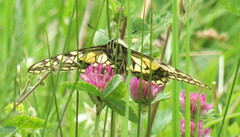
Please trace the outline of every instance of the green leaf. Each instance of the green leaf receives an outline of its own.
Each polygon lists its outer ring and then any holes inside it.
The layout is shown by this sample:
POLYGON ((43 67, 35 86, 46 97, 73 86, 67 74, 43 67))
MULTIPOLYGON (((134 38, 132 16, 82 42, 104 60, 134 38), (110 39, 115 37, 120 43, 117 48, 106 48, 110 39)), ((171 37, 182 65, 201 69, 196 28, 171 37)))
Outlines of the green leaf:
POLYGON ((232 136, 239 134, 240 129, 238 124, 239 123, 235 122, 234 123, 228 126, 227 129, 227 130, 230 134, 232 136))
POLYGON ((97 31, 96 32, 94 36, 94 39, 93 40, 94 44, 98 46, 98 45, 102 45, 106 44, 109 40, 109 38, 107 32, 103 31, 105 30, 100 29, 97 31))
POLYGON ((118 74, 119 75, 115 75, 108 83, 104 91, 104 98, 106 98, 110 96, 114 96, 118 98, 121 98, 125 96, 126 94, 126 87, 124 81, 123 83, 123 78, 122 76, 118 74))
MULTIPOLYGON (((105 102, 109 108, 110 107, 113 110, 119 114, 123 116, 125 116, 125 109, 126 105, 125 101, 118 99, 109 97, 109 98, 106 99, 105 102)), ((138 121, 138 117, 135 113, 131 107, 130 105, 129 108, 129 120, 135 123, 139 122, 138 121)))
MULTIPOLYGON (((172 25, 172 16, 171 12, 167 11, 154 11, 153 18, 153 29, 154 33, 157 33, 167 30, 167 28, 168 28, 171 23, 172 25)), ((150 23, 150 20, 149 21, 150 23)))
MULTIPOLYGON (((34 117, 32 117, 24 115, 20 115, 16 116, 10 119, 6 120, 3 124, 5 126, 11 126, 23 129, 26 128, 30 128, 34 129, 41 128, 44 126, 45 122, 44 120, 34 117)), ((51 124, 47 124, 48 127, 51 124)))
MULTIPOLYGON (((131 23, 131 32, 136 32, 131 35, 133 36, 142 36, 142 32, 143 28, 142 25, 143 21, 142 18, 138 17, 134 17, 136 18, 132 18, 131 21, 132 25, 131 23)), ((149 25, 145 23, 144 26, 144 35, 148 35, 150 31, 149 26, 149 25)))
MULTIPOLYGON (((79 81, 76 83, 75 90, 77 90, 89 93, 90 94, 97 96, 102 96, 101 91, 95 86, 91 84, 84 82, 79 81)), ((74 85, 75 82, 65 82, 67 83, 63 83, 62 86, 65 88, 72 89, 74 85)))
POLYGON ((240 1, 238 0, 220 0, 220 3, 230 12, 234 14, 239 16, 240 14, 240 1))
POLYGON ((0 136, 10 136, 10 134, 11 134, 17 130, 17 128, 12 126, 8 126, 0 128, 0 136))
POLYGON ((170 98, 170 97, 169 93, 170 95, 169 91, 168 93, 160 92, 157 96, 153 101, 152 103, 156 103, 154 102, 165 100, 170 98))

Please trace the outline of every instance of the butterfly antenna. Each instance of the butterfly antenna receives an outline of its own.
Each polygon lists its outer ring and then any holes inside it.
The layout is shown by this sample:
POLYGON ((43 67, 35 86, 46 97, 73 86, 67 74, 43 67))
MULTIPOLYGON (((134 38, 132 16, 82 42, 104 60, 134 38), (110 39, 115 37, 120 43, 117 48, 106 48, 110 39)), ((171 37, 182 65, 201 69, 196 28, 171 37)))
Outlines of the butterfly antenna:
POLYGON ((88 25, 88 27, 96 31, 98 31, 106 35, 107 37, 108 35, 108 34, 101 30, 95 28, 90 25, 90 23, 86 24, 88 25))
POLYGON ((139 29, 134 29, 136 30, 131 33, 132 34, 133 34, 137 32, 138 30, 139 29))

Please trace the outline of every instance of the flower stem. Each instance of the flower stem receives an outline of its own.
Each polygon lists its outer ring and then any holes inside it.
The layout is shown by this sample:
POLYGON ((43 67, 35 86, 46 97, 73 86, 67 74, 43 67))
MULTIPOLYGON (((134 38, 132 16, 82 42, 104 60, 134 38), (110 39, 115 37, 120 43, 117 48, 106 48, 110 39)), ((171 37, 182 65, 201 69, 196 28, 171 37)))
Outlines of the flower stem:
POLYGON ((144 118, 146 110, 146 106, 142 106, 141 104, 141 108, 142 109, 138 110, 142 112, 138 112, 142 115, 139 115, 139 122, 138 125, 139 123, 138 128, 139 126, 138 133, 138 137, 142 137, 143 125, 144 118))
POLYGON ((141 118, 140 123, 140 128, 139 133, 140 131, 139 137, 143 137, 142 136, 141 132, 143 131, 143 126, 144 116, 142 114, 141 116, 140 120, 141 118))
POLYGON ((94 133, 94 137, 98 137, 98 129, 99 125, 100 113, 96 113, 95 126, 94 133))
POLYGON ((94 137, 98 137, 99 136, 98 131, 100 116, 100 115, 105 105, 101 102, 102 103, 96 104, 96 115, 95 124, 94 133, 94 137))

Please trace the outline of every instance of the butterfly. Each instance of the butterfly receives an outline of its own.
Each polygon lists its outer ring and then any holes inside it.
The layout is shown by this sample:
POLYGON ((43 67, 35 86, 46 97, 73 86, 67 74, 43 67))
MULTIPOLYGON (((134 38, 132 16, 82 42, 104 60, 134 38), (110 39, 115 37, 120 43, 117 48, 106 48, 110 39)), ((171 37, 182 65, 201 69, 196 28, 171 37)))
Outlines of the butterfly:
POLYGON ((39 74, 45 71, 49 71, 52 63, 52 70, 54 71, 58 70, 60 64, 61 64, 60 71, 69 71, 76 70, 78 67, 81 68, 81 72, 85 72, 86 68, 93 63, 93 67, 100 63, 103 63, 103 66, 111 65, 112 68, 116 68, 118 74, 126 74, 129 68, 133 75, 140 77, 142 72, 143 79, 148 80, 150 79, 150 71, 152 71, 152 81, 156 84, 160 86, 164 86, 168 83, 169 79, 173 79, 194 85, 204 88, 211 89, 209 86, 196 79, 185 73, 167 64, 156 59, 155 59, 143 54, 141 57, 141 53, 131 49, 131 61, 132 63, 130 67, 127 66, 127 46, 122 40, 118 40, 114 39, 109 41, 108 43, 104 45, 81 49, 68 52, 54 56, 49 59, 49 58, 44 59, 32 65, 28 70, 29 73, 39 74), (150 69, 150 63, 152 63, 151 70, 150 69), (117 59, 115 64, 115 58, 117 59), (51 59, 51 64, 49 63, 51 59), (62 65, 61 63, 62 59, 62 65))

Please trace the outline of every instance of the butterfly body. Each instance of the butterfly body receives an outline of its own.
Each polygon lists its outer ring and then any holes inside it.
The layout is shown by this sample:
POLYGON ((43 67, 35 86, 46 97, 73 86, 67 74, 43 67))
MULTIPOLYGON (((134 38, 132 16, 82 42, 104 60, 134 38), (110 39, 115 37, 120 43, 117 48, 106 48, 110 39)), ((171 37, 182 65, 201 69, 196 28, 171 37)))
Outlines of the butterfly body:
MULTIPOLYGON (((76 70, 78 66, 84 72, 87 67, 93 62, 93 67, 100 63, 103 63, 104 66, 110 65, 114 68, 116 68, 118 74, 126 74, 128 70, 127 61, 127 47, 125 43, 120 40, 111 40, 105 45, 97 46, 89 48, 80 49, 79 51, 76 50, 61 54, 51 57, 51 63, 49 58, 40 61, 34 64, 29 68, 28 72, 31 73, 38 74, 45 71, 49 71, 51 67, 51 64, 54 71, 58 70, 60 64, 62 64, 61 69, 61 71, 67 71, 76 70), (116 59, 116 64, 115 62, 116 59), (62 63, 61 62, 62 59, 62 63)), ((131 50, 131 59, 132 65, 131 63, 130 70, 134 76, 140 77, 142 73, 144 79, 149 81, 150 73, 152 70, 152 81, 160 86, 165 86, 169 79, 174 79, 195 85, 201 87, 210 89, 210 87, 179 70, 174 68, 171 66, 148 56, 143 54, 141 58, 141 53, 137 52, 138 51, 131 50), (151 68, 150 70, 150 63, 152 63, 151 68), (141 60, 142 57, 142 62, 141 60)))

